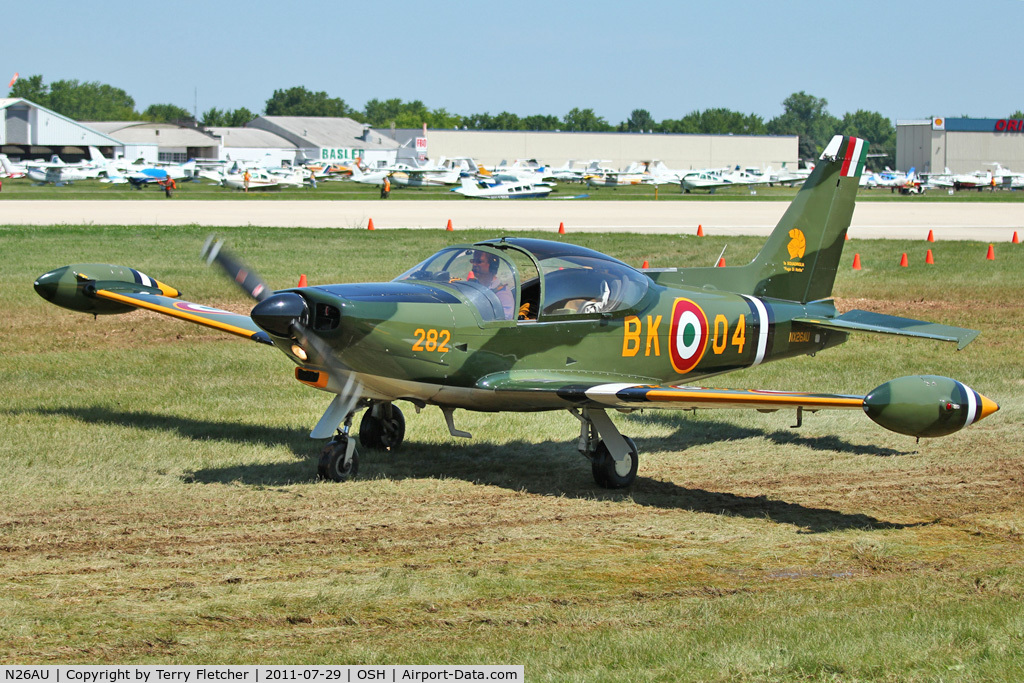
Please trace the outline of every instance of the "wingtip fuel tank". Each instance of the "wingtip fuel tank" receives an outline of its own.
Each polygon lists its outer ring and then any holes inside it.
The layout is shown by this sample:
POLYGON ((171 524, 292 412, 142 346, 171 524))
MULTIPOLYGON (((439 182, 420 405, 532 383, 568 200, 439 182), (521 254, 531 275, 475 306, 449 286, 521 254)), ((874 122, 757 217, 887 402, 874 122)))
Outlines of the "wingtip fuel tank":
POLYGON ((995 402, 960 382, 946 377, 931 375, 916 375, 898 378, 887 382, 874 389, 864 398, 863 409, 872 420, 881 426, 892 431, 917 437, 937 437, 951 434, 990 415, 1000 408, 995 402))
POLYGON ((38 277, 34 283, 35 290, 44 299, 56 305, 73 310, 99 315, 131 312, 134 307, 98 298, 93 294, 99 289, 139 292, 178 298, 179 291, 132 268, 107 264, 74 264, 50 271, 38 277))

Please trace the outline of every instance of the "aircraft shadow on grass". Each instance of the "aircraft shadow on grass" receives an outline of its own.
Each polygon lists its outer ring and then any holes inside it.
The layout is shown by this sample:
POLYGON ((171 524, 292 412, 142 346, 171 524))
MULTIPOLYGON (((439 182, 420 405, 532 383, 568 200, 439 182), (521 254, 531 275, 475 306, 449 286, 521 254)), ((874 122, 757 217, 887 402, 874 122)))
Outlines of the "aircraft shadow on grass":
MULTIPOLYGON (((498 444, 481 441, 446 444, 410 444, 397 452, 362 450, 359 479, 453 478, 536 494, 584 499, 629 500, 645 506, 768 520, 800 527, 806 534, 848 529, 899 529, 922 525, 887 522, 864 514, 851 514, 825 508, 815 508, 761 496, 746 496, 687 487, 640 475, 628 491, 607 491, 596 488, 590 479, 587 463, 574 449, 572 442, 551 440, 539 443, 515 442, 498 444)), ((296 457, 295 462, 277 462, 204 469, 184 475, 183 481, 199 483, 240 483, 256 486, 279 486, 308 482, 314 469, 309 462, 318 456, 306 430, 191 419, 142 411, 121 411, 103 407, 67 407, 35 410, 39 415, 67 417, 91 424, 114 425, 176 434, 189 439, 226 441, 244 447, 256 444, 285 445, 296 457)), ((784 431, 772 432, 712 420, 686 424, 667 418, 680 432, 679 437, 637 438, 642 451, 683 450, 688 447, 720 441, 761 437, 791 445, 863 455, 897 455, 897 451, 851 444, 836 437, 803 438, 784 431)))

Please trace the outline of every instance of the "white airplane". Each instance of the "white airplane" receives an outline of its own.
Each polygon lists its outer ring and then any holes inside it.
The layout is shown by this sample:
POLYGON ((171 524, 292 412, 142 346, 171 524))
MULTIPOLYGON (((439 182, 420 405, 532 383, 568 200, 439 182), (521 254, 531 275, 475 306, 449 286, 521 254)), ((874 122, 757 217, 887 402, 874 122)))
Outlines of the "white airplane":
POLYGON ((261 168, 254 168, 250 169, 244 169, 239 173, 225 173, 222 183, 225 187, 238 190, 246 190, 245 174, 247 170, 249 174, 248 190, 261 190, 277 188, 281 185, 281 178, 261 168))
POLYGON ((551 169, 547 172, 554 180, 568 182, 583 182, 584 178, 585 170, 575 166, 576 160, 568 160, 563 166, 551 169))
POLYGON ((446 169, 425 168, 421 169, 397 170, 391 172, 391 179, 394 184, 409 187, 421 187, 454 185, 460 182, 461 173, 460 169, 446 169))
POLYGON ((468 198, 497 199, 543 198, 551 193, 553 188, 548 185, 537 185, 526 182, 508 182, 480 180, 462 177, 461 186, 452 190, 468 198))
POLYGON ((652 178, 640 164, 633 163, 623 171, 605 171, 604 173, 587 175, 585 179, 588 186, 593 187, 609 187, 614 188, 644 184, 652 182, 652 178))
POLYGON ((872 187, 889 188, 892 193, 900 191, 904 188, 920 186, 920 182, 916 176, 916 168, 913 167, 905 174, 887 168, 881 173, 872 174, 870 179, 865 186, 872 187))
POLYGON ((23 164, 17 164, 11 161, 6 154, 0 154, 0 177, 7 178, 20 178, 25 177, 27 173, 27 167, 23 164))
POLYGON ((802 184, 813 170, 815 164, 810 164, 807 168, 787 169, 786 162, 782 162, 782 167, 779 171, 767 173, 770 177, 770 184, 777 184, 793 186, 798 184, 802 184))
POLYGON ((38 161, 26 162, 26 176, 36 184, 53 184, 57 186, 67 185, 80 180, 84 180, 92 177, 87 169, 81 164, 68 164, 62 161, 58 155, 52 155, 50 162, 38 161))

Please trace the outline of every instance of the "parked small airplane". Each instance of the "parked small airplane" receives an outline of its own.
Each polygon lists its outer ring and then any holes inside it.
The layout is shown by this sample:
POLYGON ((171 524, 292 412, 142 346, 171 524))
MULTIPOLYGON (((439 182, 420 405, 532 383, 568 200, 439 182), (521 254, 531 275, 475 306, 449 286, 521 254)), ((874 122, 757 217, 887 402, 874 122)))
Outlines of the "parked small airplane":
POLYGON ((297 381, 335 396, 310 436, 332 440, 321 451, 318 470, 322 478, 341 481, 357 475, 358 456, 352 424, 357 410, 364 410, 358 439, 363 448, 397 449, 405 437, 405 420, 395 401, 440 408, 452 436, 469 437, 454 424, 455 409, 526 412, 566 409, 581 425, 577 448, 588 458, 598 486, 621 489, 635 481, 639 459, 636 444, 621 433, 607 411, 714 408, 795 409, 799 423, 805 410, 842 409, 861 411, 884 428, 919 438, 943 436, 960 430, 999 410, 991 400, 956 380, 932 375, 914 375, 887 381, 865 395, 703 388, 696 381, 767 362, 817 353, 845 342, 851 333, 868 332, 953 342, 963 349, 979 332, 860 310, 837 313, 831 294, 867 151, 865 141, 836 135, 756 258, 745 266, 638 270, 604 253, 562 242, 512 237, 446 247, 388 282, 307 286, 276 291, 211 238, 202 252, 258 303, 246 316, 182 300, 177 290, 131 268, 104 264, 73 264, 43 274, 33 283, 38 294, 55 305, 95 315, 126 313, 139 307, 278 348, 293 366, 297 381))
POLYGON ((394 184, 409 187, 434 187, 459 184, 461 176, 460 169, 414 169, 395 171, 391 172, 391 179, 394 184))
POLYGON ((6 154, 0 154, 0 170, 1 168, 0 177, 7 178, 21 178, 27 176, 27 168, 24 164, 12 162, 6 154))
POLYGON ((469 198, 488 199, 510 199, 543 198, 552 192, 553 188, 547 184, 535 184, 523 181, 512 180, 504 181, 500 180, 461 178, 461 186, 451 190, 469 198))

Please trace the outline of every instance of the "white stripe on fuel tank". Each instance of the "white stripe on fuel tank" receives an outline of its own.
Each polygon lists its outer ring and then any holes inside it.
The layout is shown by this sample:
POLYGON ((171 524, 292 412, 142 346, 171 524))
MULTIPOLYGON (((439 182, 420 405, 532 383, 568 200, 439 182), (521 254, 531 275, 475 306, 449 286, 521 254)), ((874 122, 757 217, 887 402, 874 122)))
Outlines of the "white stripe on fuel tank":
POLYGON ((968 426, 974 423, 977 412, 977 403, 975 397, 975 392, 967 386, 959 382, 956 383, 966 392, 968 409, 966 420, 964 426, 968 426))

